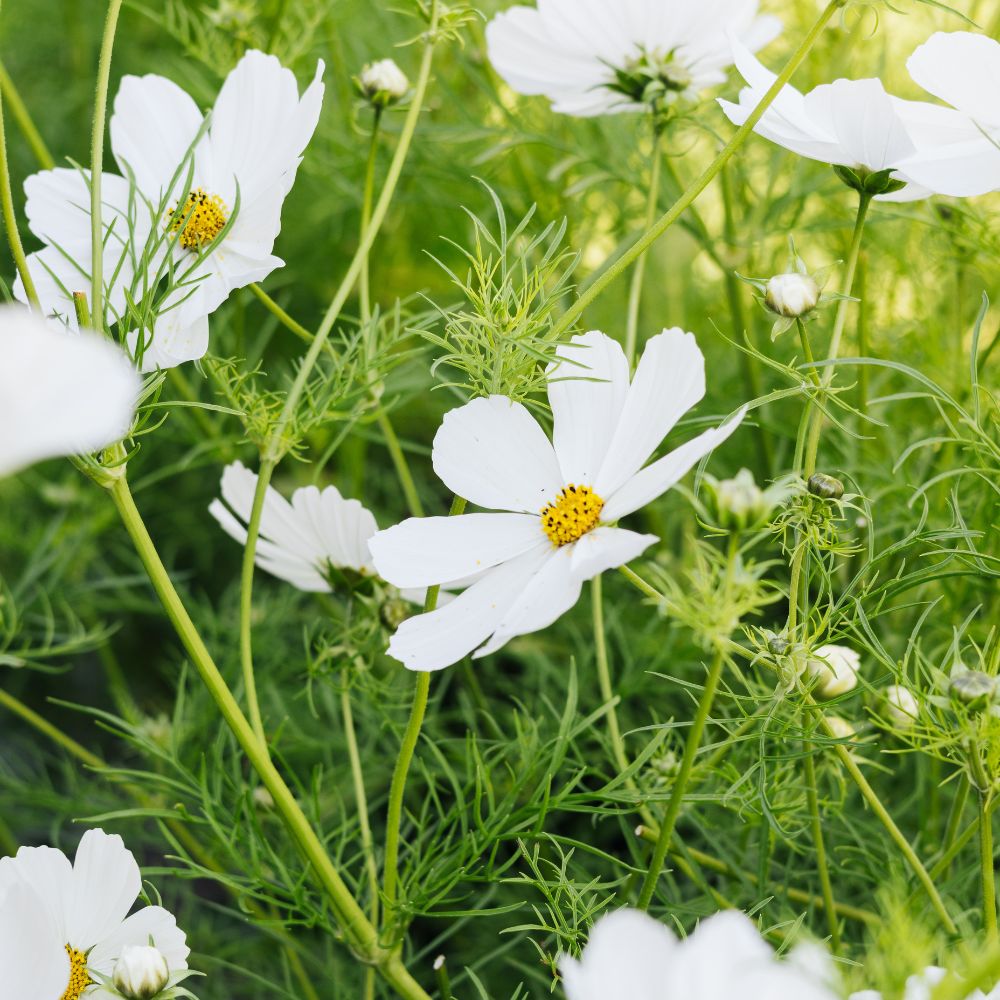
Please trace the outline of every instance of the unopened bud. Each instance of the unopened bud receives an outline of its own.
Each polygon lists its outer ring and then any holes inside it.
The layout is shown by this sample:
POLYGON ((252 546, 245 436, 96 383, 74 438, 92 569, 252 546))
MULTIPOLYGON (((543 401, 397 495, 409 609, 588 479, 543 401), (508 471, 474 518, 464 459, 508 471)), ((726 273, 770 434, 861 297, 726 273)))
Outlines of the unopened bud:
POLYGON ((853 650, 846 647, 835 645, 824 645, 814 651, 808 662, 808 672, 816 681, 814 692, 822 698, 834 698, 847 693, 856 687, 861 663, 859 654, 853 650))
POLYGON ((900 685, 892 685, 885 689, 885 701, 887 717, 894 726, 899 729, 909 729, 915 725, 919 711, 919 706, 916 698, 910 690, 900 685))
POLYGON ((966 671, 955 676, 950 680, 949 687, 950 692, 960 700, 973 707, 985 707, 994 697, 997 691, 997 678, 978 671, 966 671))
POLYGON ((169 967, 165 958, 157 948, 150 946, 125 946, 113 969, 112 979, 115 986, 122 995, 130 1000, 151 1000, 168 985, 170 977, 169 967))
POLYGON ((358 78, 358 83, 364 96, 373 102, 384 107, 403 98, 410 88, 409 80, 392 59, 383 59, 367 65, 363 68, 358 78))
POLYGON ((815 279, 807 274, 793 272, 774 276, 766 283, 765 304, 772 312, 787 318, 798 318, 814 310, 819 302, 821 289, 815 279))
POLYGON ((856 731, 854 725, 842 717, 836 716, 828 716, 826 720, 829 731, 832 737, 838 739, 853 739, 856 735, 856 731))
POLYGON ((253 789, 252 796, 253 802, 259 809, 270 810, 276 806, 272 795, 266 787, 262 786, 257 786, 253 789))
POLYGON ((843 497, 845 490, 843 483, 834 477, 821 473, 815 473, 809 479, 807 484, 809 493, 820 498, 830 500, 838 500, 843 497))
POLYGON ((750 530, 761 526, 769 517, 781 498, 774 490, 764 491, 757 485, 751 472, 743 468, 734 478, 721 480, 706 475, 704 483, 706 506, 712 519, 721 528, 729 530, 750 530))

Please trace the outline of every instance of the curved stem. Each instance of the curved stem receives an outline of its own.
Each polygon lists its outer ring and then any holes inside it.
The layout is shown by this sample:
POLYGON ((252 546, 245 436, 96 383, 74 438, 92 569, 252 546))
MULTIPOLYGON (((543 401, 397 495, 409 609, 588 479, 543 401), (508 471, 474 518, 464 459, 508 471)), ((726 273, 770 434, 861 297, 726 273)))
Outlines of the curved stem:
POLYGON ((26 296, 30 304, 39 308, 37 292, 30 273, 19 232, 13 200, 3 113, 3 99, 0 97, 0 201, 2 201, 2 214, 8 243, 15 265, 23 283, 26 296))
POLYGON ((240 604, 240 650, 241 668, 250 721, 263 750, 267 753, 267 741, 259 705, 254 672, 252 645, 252 595, 256 550, 267 491, 274 469, 274 463, 263 459, 258 474, 256 488, 247 527, 247 539, 244 547, 241 571, 240 604))
POLYGON ((835 901, 827 860, 819 802, 818 786, 814 756, 815 748, 808 743, 805 748, 804 767, 808 805, 810 814, 817 869, 819 875, 824 908, 827 918, 831 949, 835 956, 840 950, 840 930, 835 901))
MULTIPOLYGON (((398 859, 403 801, 407 777, 418 740, 428 701, 431 676, 429 672, 419 672, 417 676, 410 714, 392 776, 387 811, 383 892, 385 899, 385 913, 384 926, 389 926, 398 892, 398 859)), ((429 613, 436 608, 440 589, 439 585, 428 589, 423 613, 429 613)), ((458 516, 465 510, 466 501, 457 495, 453 500, 449 516, 458 516)))
POLYGON ((382 433, 407 504, 407 508, 412 516, 423 517, 424 511, 409 464, 391 421, 384 408, 380 404, 376 414, 376 421, 382 433))
POLYGON ((700 748, 702 735, 713 705, 725 662, 724 652, 719 648, 709 670, 695 717, 688 732, 681 764, 672 792, 668 807, 641 890, 638 905, 640 909, 648 910, 668 852, 671 846, 674 830, 683 802, 683 798, 694 767, 695 758, 700 748))
POLYGON ((831 0, 760 102, 730 141, 706 169, 663 216, 595 280, 553 327, 550 340, 556 341, 572 327, 590 304, 635 263, 684 213, 716 177, 743 144, 768 109, 808 55, 834 14, 846 4, 847 0, 831 0))
MULTIPOLYGON (((644 253, 635 263, 630 287, 627 314, 625 353, 630 369, 634 361, 638 337, 638 325, 647 257, 644 253)), ((651 170, 644 223, 644 232, 649 230, 655 223, 659 197, 662 159, 662 130, 653 120, 654 133, 651 170)))
POLYGON ((226 722, 272 798, 290 834, 330 902, 332 911, 350 944, 368 961, 376 965, 382 976, 404 1000, 430 1000, 429 995, 413 979, 397 956, 386 953, 379 945, 377 932, 356 902, 334 866, 321 840, 305 815, 295 796, 267 755, 213 660, 171 581, 132 497, 126 479, 122 476, 110 488, 112 497, 156 592, 178 636, 226 722))
POLYGON ((984 931, 989 941, 996 943, 1000 938, 998 931, 992 821, 989 793, 979 793, 979 823, 980 857, 984 931))
POLYGON ((0 60, 0 93, 10 110, 23 136, 30 147, 40 167, 44 170, 51 170, 55 165, 55 161, 47 147, 3 62, 0 60))
POLYGON ((103 272, 103 243, 104 235, 101 188, 107 103, 112 52, 122 0, 110 0, 100 50, 94 109, 91 151, 91 215, 92 283, 90 303, 94 328, 100 331, 104 331, 103 272))
MULTIPOLYGON (((361 223, 362 239, 370 224, 372 204, 374 193, 374 184, 381 119, 381 108, 375 108, 372 130, 366 167, 362 204, 361 223)), ((369 262, 371 245, 364 254, 359 283, 360 314, 362 325, 367 325, 371 318, 370 283, 370 273, 369 262)))
MULTIPOLYGON (((872 199, 870 195, 861 194, 850 247, 842 291, 843 296, 850 296, 853 290, 867 215, 872 199)), ((805 453, 803 478, 807 479, 815 473, 824 416, 821 406, 810 407, 810 422, 805 453)), ((839 302, 829 349, 829 358, 834 361, 839 357, 840 347, 846 325, 847 313, 851 303, 848 297, 839 302)), ((829 390, 835 375, 835 365, 830 365, 826 368, 821 384, 822 390, 829 390)))
POLYGON ((248 287, 255 296, 283 325, 306 343, 311 343, 314 338, 313 334, 293 318, 270 296, 263 289, 259 283, 251 283, 248 287))

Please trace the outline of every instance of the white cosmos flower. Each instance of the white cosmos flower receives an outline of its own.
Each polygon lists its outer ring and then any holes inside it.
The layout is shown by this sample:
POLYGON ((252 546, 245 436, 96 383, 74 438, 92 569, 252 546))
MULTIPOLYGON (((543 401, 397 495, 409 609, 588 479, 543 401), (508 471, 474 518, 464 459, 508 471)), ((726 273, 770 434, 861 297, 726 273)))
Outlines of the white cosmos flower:
POLYGON ((554 420, 553 442, 526 408, 502 396, 481 397, 448 413, 433 442, 433 469, 453 493, 482 508, 505 511, 408 520, 376 535, 369 544, 379 575, 397 587, 454 585, 476 573, 482 576, 446 607, 406 620, 394 635, 388 652, 412 670, 434 670, 446 667, 472 652, 481 657, 500 648, 511 638, 547 627, 577 602, 583 582, 637 557, 657 538, 616 527, 619 520, 665 493, 700 459, 734 432, 744 413, 719 428, 710 429, 643 469, 664 437, 705 392, 704 359, 692 334, 672 328, 649 340, 630 386, 628 363, 619 344, 599 331, 580 335, 559 349, 560 363, 550 375, 548 394, 554 420))
POLYGON ((128 434, 142 382, 124 352, 105 339, 92 334, 74 334, 54 328, 21 306, 0 306, 0 476, 42 459, 90 452, 116 442, 128 434))
POLYGON ((957 109, 966 120, 968 136, 965 142, 926 152, 907 164, 907 170, 915 180, 943 194, 962 197, 980 195, 1000 189, 1000 42, 986 36, 967 32, 938 33, 918 48, 906 63, 913 80, 930 93, 957 109))
POLYGON ((811 954, 793 954, 788 961, 779 961, 749 918, 735 911, 723 911, 703 921, 689 937, 681 941, 666 927, 644 913, 633 910, 621 910, 602 917, 594 927, 580 961, 564 956, 558 961, 568 1000, 730 1000, 738 995, 742 1000, 836 1000, 837 995, 827 983, 831 977, 827 962, 811 954))
MULTIPOLYGON (((790 85, 786 85, 755 127, 755 132, 796 154, 833 165, 864 169, 871 172, 894 171, 893 178, 907 183, 901 190, 880 196, 881 200, 908 201, 929 197, 935 190, 913 182, 908 165, 915 157, 959 143, 968 137, 968 123, 955 111, 927 103, 902 100, 888 94, 879 79, 848 80, 840 79, 817 87, 805 95, 790 85)), ((748 85, 740 94, 738 104, 720 99, 719 104, 732 122, 742 126, 776 80, 776 76, 734 38, 733 49, 736 66, 748 85)))
POLYGON ((24 1000, 77 1000, 94 980, 91 971, 110 978, 116 962, 127 947, 154 944, 165 959, 171 972, 187 969, 188 948, 172 914, 160 906, 146 906, 129 915, 141 889, 141 874, 134 857, 125 847, 120 837, 91 829, 82 836, 73 864, 62 851, 47 847, 21 848, 15 857, 0 859, 0 967, 2 971, 4 996, 24 1000))
MULTIPOLYGON (((934 989, 946 976, 946 969, 934 966, 929 966, 922 973, 909 977, 906 983, 903 1000, 931 1000, 934 989)), ((1000 985, 987 994, 977 989, 967 994, 966 1000, 1000 1000, 1000 985)), ((871 989, 851 994, 849 1000, 882 1000, 882 995, 877 991, 871 989)))
POLYGON ((755 51, 776 36, 782 26, 775 18, 758 16, 758 0, 538 0, 537 8, 518 5, 496 16, 487 27, 488 54, 496 69, 513 89, 525 95, 546 95, 555 111, 580 117, 648 109, 639 92, 627 93, 619 74, 633 75, 640 80, 658 80, 667 95, 694 95, 708 87, 723 83, 732 58, 726 32, 731 30, 755 51))
MULTIPOLYGON (((148 371, 203 357, 208 347, 208 317, 235 290, 264 278, 283 262, 271 253, 280 228, 281 209, 318 120, 323 97, 321 61, 313 81, 300 98, 294 75, 273 56, 250 50, 229 74, 207 119, 186 91, 162 76, 124 77, 116 97, 110 125, 111 148, 124 176, 105 174, 102 179, 105 296, 114 318, 122 317, 129 294, 136 301, 148 292, 139 274, 144 254, 153 269, 171 270, 176 287, 161 303, 155 329, 143 332, 142 369, 148 371)), ((28 259, 45 313, 75 328, 72 291, 89 291, 92 268, 89 175, 84 171, 57 169, 36 174, 25 183, 29 228, 48 245, 28 259)), ((139 354, 138 331, 124 330, 134 354, 139 354)), ((18 282, 14 293, 24 302, 24 290, 18 282)))

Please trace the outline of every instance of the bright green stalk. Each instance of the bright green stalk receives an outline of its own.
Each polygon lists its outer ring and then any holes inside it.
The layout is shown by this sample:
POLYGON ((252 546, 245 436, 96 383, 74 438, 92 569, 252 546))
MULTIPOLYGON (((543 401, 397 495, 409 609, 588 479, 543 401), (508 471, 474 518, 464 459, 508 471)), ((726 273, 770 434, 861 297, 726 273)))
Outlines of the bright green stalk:
POLYGON ((820 880, 823 902, 829 928, 831 949, 835 956, 840 950, 840 930, 835 901, 827 860, 819 803, 818 786, 813 748, 807 744, 804 763, 807 797, 810 816, 817 868, 820 880))
POLYGON ((103 165, 104 139, 109 81, 113 46, 122 0, 110 0, 105 25, 99 57, 97 82, 94 109, 91 154, 91 210, 92 268, 91 308, 95 330, 104 331, 103 272, 103 222, 101 184, 103 165))
POLYGON ((8 244, 18 272, 23 282, 26 296, 31 304, 37 308, 39 304, 37 293, 28 266, 20 236, 13 201, 3 114, 3 100, 0 98, 0 199, 5 230, 8 244))
MULTIPOLYGON (((372 205, 374 194, 375 173, 382 112, 381 108, 375 107, 372 130, 366 168, 362 202, 361 225, 362 239, 370 224, 372 205)), ((363 326, 367 325, 371 318, 370 279, 369 259, 371 246, 365 253, 359 281, 360 317, 363 326)))
POLYGON ((247 527, 247 538, 244 547, 241 572, 240 607, 240 647, 241 667, 250 720, 255 734, 262 748, 267 752, 267 740, 259 705, 254 672, 252 646, 252 595, 256 550, 267 491, 275 467, 274 462, 262 460, 258 474, 256 488, 247 527))
POLYGON ((0 93, 10 110, 21 132, 31 149, 42 170, 51 170, 55 165, 55 161, 33 121, 28 110, 4 64, 0 60, 0 93))
MULTIPOLYGON (((386 904, 384 925, 389 926, 398 892, 398 860, 403 802, 407 777, 418 740, 428 701, 430 685, 430 672, 418 672, 410 714, 393 772, 388 801, 383 884, 383 893, 386 904)), ((441 586, 433 586, 428 589, 423 613, 429 613, 436 608, 441 586)), ((467 501, 457 496, 453 499, 449 516, 457 516, 464 513, 467 501)))
POLYGON ((387 449, 390 455, 406 501, 408 510, 412 516, 421 517, 425 514, 414 479, 404 452, 391 421, 384 408, 380 404, 376 414, 376 421, 383 435, 387 449))
POLYGON ((769 107, 808 55, 834 14, 846 5, 847 0, 831 0, 777 77, 774 83, 745 122, 700 177, 693 182, 669 210, 626 251, 597 278, 553 327, 551 339, 556 340, 571 329, 589 305, 623 274, 678 220, 715 178, 741 147, 769 107))
POLYGON ((258 283, 253 283, 248 287, 255 296, 283 325, 306 343, 311 343, 314 335, 294 319, 272 298, 268 295, 258 283))
POLYGON ((695 717, 688 732, 683 756, 679 772, 674 784, 668 807, 641 890, 638 905, 640 909, 648 910, 668 853, 676 824, 701 742, 704 729, 708 720, 725 664, 725 654, 720 648, 716 653, 708 674, 695 717))
MULTIPOLYGON (((945 852, 942 857, 942 862, 946 863, 939 874, 947 874, 951 859, 950 854, 959 837, 959 830, 971 790, 971 785, 964 773, 959 779, 959 787, 955 795, 946 828, 943 843, 945 847, 945 852)), ((932 868, 932 875, 936 872, 932 868)))
MULTIPOLYGON (((633 272, 628 300, 625 351, 626 357, 630 368, 634 362, 638 337, 638 325, 647 257, 644 253, 637 259, 633 272)), ((650 230, 656 219, 659 196, 662 160, 662 129, 653 121, 654 135, 650 178, 643 232, 650 230)))
POLYGON ((969 749, 968 758, 973 781, 977 791, 979 804, 978 823, 980 850, 980 868, 984 933, 989 944, 995 946, 1000 942, 997 923, 996 889, 994 863, 994 845, 992 825, 992 803, 991 782, 982 761, 979 748, 974 742, 969 749))
POLYGON ((396 955, 387 953, 379 944, 378 933, 356 902, 334 866, 320 838, 310 824, 291 790, 273 764, 223 678, 174 587, 136 506, 125 478, 121 476, 110 489, 115 504, 171 623, 224 719, 275 802, 275 806, 293 839, 331 903, 331 908, 349 943, 364 959, 376 965, 381 975, 404 1000, 430 1000, 429 995, 417 984, 396 955))
POLYGON ((104 766, 104 762, 97 756, 11 694, 0 688, 0 704, 28 723, 39 732, 89 767, 99 768, 104 766))

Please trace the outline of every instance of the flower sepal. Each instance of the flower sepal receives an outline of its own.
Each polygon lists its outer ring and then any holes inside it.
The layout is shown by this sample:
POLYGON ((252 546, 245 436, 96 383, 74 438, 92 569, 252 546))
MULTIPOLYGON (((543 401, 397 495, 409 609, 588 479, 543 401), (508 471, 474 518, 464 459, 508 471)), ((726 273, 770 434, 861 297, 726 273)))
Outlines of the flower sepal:
POLYGON ((874 197, 896 193, 906 187, 906 182, 893 176, 894 172, 893 168, 876 171, 871 171, 863 167, 848 167, 840 165, 834 165, 833 170, 844 184, 866 197, 874 197))
MULTIPOLYGON (((197 995, 181 984, 193 977, 202 977, 204 973, 189 969, 181 969, 171 973, 161 990, 147 997, 144 994, 142 1000, 201 1000, 197 995)), ((95 984, 87 994, 88 999, 100 998, 104 1000, 135 1000, 135 996, 120 990, 115 984, 113 977, 106 976, 94 970, 88 971, 95 984)))

